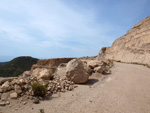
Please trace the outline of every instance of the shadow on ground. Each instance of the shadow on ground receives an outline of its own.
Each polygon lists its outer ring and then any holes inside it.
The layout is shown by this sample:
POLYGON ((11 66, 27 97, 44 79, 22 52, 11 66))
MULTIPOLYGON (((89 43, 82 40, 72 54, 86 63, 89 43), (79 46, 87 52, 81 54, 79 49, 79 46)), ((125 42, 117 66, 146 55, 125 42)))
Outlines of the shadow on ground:
POLYGON ((93 85, 100 80, 97 79, 89 79, 87 83, 84 85, 93 85))

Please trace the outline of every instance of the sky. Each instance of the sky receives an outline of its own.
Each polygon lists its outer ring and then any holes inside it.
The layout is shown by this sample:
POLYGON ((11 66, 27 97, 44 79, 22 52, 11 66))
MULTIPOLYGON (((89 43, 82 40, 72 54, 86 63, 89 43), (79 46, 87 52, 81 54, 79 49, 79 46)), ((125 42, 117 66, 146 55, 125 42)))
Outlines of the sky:
POLYGON ((149 6, 150 4, 150 0, 0 0, 0 62, 4 61, 8 61, 12 59, 19 56, 30 56, 41 59, 73 57, 94 56, 98 55, 99 52, 102 47, 108 47, 112 45, 113 41, 122 36, 134 25, 150 15, 150 10, 149 6))

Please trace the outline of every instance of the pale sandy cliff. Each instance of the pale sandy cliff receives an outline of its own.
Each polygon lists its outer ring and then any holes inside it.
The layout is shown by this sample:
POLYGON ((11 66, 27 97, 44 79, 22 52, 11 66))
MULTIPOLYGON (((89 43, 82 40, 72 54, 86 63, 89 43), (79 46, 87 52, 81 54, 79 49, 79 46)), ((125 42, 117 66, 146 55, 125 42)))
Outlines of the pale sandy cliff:
POLYGON ((97 58, 99 60, 105 57, 106 58, 118 61, 132 63, 149 64, 150 64, 150 16, 148 17, 132 27, 132 29, 128 31, 125 35, 121 37, 116 40, 115 41, 112 45, 112 47, 110 47, 102 48, 97 58))

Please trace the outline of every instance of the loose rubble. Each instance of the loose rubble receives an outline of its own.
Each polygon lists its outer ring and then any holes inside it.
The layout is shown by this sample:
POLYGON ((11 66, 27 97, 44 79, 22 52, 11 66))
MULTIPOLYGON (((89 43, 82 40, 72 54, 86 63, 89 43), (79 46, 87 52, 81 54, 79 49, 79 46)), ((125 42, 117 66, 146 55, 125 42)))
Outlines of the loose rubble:
MULTIPOLYGON (((33 99, 33 103, 37 104, 40 98, 44 98, 42 97, 36 97, 33 92, 32 89, 32 83, 35 81, 37 81, 41 83, 42 84, 46 84, 48 83, 47 91, 47 95, 45 96, 50 96, 55 93, 59 92, 63 92, 64 94, 64 92, 73 90, 76 86, 74 86, 74 83, 70 81, 69 81, 65 78, 66 79, 62 79, 58 77, 54 77, 54 79, 52 80, 48 80, 38 79, 30 77, 25 78, 27 77, 19 76, 21 77, 17 77, 19 78, 12 80, 14 81, 8 82, 7 81, 1 86, 0 87, 1 92, 0 94, 3 95, 3 93, 10 93, 8 99, 13 99, 21 98, 23 96, 27 96, 27 98, 33 99)), ((7 101, 7 99, 1 99, 2 102, 0 102, 0 106, 3 106, 11 104, 7 101)), ((26 103, 27 102, 22 103, 25 105, 26 103)))
POLYGON ((101 61, 93 60, 89 61, 85 61, 86 65, 87 63, 88 71, 91 73, 103 73, 101 74, 111 73, 110 68, 113 67, 113 61, 109 59, 104 59, 101 61))

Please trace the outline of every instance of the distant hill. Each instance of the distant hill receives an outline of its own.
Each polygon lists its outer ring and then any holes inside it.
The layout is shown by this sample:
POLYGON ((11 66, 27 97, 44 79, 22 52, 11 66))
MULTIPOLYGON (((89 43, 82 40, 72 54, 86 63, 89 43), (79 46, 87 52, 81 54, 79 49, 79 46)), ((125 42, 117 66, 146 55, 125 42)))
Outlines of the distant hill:
POLYGON ((2 65, 0 65, 0 77, 13 77, 18 76, 24 72, 24 71, 29 70, 30 70, 30 69, 32 65, 37 63, 38 59, 30 57, 18 57, 14 59, 9 62, 6 63, 2 65))
POLYGON ((8 62, 0 62, 0 65, 6 64, 8 62))

